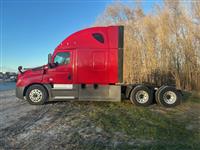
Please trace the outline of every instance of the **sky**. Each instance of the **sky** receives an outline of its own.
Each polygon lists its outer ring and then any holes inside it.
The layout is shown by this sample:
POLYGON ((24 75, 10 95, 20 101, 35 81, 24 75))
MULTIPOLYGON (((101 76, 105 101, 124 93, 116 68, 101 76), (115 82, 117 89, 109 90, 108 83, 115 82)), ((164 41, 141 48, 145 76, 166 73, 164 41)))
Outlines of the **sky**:
MULTIPOLYGON (((54 50, 60 42, 72 33, 87 27, 89 27, 95 22, 97 18, 105 9, 109 4, 113 3, 113 1, 105 0, 64 0, 0 0, 0 23, 1 27, 0 34, 1 39, 0 42, 0 71, 6 72, 7 71, 17 71, 17 66, 22 66, 26 68, 35 67, 43 65, 47 63, 47 57, 49 53, 53 53, 54 50)), ((143 5, 145 11, 147 12, 151 10, 155 1, 146 0, 143 5)), ((123 1, 124 3, 131 4, 131 1, 123 1)))

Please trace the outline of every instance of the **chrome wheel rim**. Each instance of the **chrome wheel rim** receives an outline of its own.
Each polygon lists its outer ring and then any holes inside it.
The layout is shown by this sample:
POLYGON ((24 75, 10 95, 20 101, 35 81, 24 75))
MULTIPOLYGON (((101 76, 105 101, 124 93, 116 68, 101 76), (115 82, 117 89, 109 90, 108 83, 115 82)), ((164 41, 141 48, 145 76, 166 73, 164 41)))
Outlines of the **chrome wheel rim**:
POLYGON ((141 103, 142 104, 146 103, 149 99, 149 95, 146 91, 142 90, 138 91, 136 94, 136 98, 137 102, 141 103))
POLYGON ((176 94, 174 93, 176 92, 168 91, 164 93, 163 98, 165 102, 165 103, 170 104, 174 104, 176 102, 177 98, 176 94))
POLYGON ((38 89, 34 89, 30 92, 29 96, 30 100, 34 102, 40 102, 42 100, 43 94, 42 96, 42 91, 41 91, 38 89))

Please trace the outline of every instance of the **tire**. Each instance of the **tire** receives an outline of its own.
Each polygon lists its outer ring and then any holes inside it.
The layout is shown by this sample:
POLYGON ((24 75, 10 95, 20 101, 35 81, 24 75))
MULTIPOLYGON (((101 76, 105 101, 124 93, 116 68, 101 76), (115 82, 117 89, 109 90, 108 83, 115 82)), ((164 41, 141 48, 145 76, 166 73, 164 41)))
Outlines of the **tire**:
POLYGON ((180 104, 181 104, 182 100, 182 96, 180 92, 174 87, 169 86, 166 86, 162 87, 157 91, 156 100, 159 105, 166 107, 174 107, 180 104))
POLYGON ((43 104, 47 101, 48 95, 46 90, 43 86, 39 85, 33 85, 29 87, 26 92, 26 98, 29 103, 33 105, 41 105, 43 104))
POLYGON ((147 87, 143 85, 139 85, 137 86, 131 91, 130 98, 131 102, 138 106, 146 106, 144 107, 151 105, 153 102, 153 94, 152 90, 147 87))
POLYGON ((167 87, 163 85, 163 86, 160 87, 155 93, 155 99, 157 104, 161 105, 158 97, 158 93, 165 87, 167 87))

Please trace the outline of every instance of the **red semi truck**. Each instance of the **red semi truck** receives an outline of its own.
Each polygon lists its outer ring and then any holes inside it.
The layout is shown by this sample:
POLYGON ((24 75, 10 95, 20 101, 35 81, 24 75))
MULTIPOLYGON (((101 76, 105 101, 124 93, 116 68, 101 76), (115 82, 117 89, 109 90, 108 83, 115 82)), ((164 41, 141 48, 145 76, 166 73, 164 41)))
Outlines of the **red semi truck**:
POLYGON ((94 100, 97 101, 121 101, 121 94, 125 95, 125 98, 130 99, 135 104, 141 106, 147 106, 153 103, 155 99, 158 104, 168 107, 171 107, 180 104, 182 97, 181 92, 174 87, 170 86, 166 86, 156 87, 151 85, 139 84, 125 84, 123 81, 123 64, 124 26, 109 26, 107 27, 94 27, 85 29, 77 32, 71 35, 61 42, 55 49, 53 54, 48 54, 48 64, 40 67, 23 70, 21 66, 18 68, 19 72, 16 87, 16 96, 21 99, 26 99, 31 104, 43 104, 48 101, 55 100, 63 100, 70 99, 84 101, 94 100))

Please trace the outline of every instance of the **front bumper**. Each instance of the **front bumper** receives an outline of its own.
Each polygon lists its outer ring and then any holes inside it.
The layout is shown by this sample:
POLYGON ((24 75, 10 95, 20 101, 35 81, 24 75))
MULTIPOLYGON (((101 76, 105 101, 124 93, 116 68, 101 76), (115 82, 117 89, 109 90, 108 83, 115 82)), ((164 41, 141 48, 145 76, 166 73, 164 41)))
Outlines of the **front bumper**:
POLYGON ((16 87, 16 97, 20 99, 24 99, 24 95, 23 95, 25 87, 16 87))

